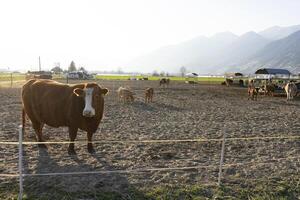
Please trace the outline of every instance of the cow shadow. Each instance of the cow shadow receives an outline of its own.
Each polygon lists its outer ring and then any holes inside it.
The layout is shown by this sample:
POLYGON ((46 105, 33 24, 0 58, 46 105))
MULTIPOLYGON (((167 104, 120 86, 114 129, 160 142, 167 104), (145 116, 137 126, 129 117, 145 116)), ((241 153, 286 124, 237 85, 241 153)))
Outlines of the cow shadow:
POLYGON ((298 97, 297 97, 292 100, 287 101, 286 98, 277 100, 272 100, 268 102, 271 102, 273 104, 275 104, 281 106, 299 106, 300 98, 298 97))
MULTIPOLYGON (((105 159, 105 154, 101 153, 89 154, 83 155, 94 162, 90 163, 77 155, 67 156, 67 152, 60 152, 66 155, 59 155, 59 156, 51 154, 51 150, 44 148, 38 148, 36 158, 32 160, 25 156, 24 159, 24 172, 30 174, 41 174, 36 176, 24 176, 24 193, 28 199, 133 199, 147 199, 147 197, 134 186, 130 183, 126 174, 122 174, 114 171, 119 170, 119 169, 105 159), (73 174, 73 172, 94 172, 99 170, 99 173, 87 174, 73 174), (101 169, 95 168, 95 165, 101 166, 101 169), (71 173, 69 174, 62 175, 62 173, 71 173), (46 173, 57 173, 50 175, 46 173), (108 171, 113 173, 106 172, 108 171)), ((24 151, 26 155, 33 153, 24 151)))
POLYGON ((157 102, 155 103, 157 107, 164 109, 166 109, 168 111, 175 111, 180 112, 186 110, 182 107, 179 107, 171 105, 172 104, 166 104, 161 102, 157 102))
POLYGON ((158 109, 154 106, 155 102, 147 103, 146 103, 143 101, 136 101, 132 103, 131 106, 139 110, 148 111, 152 112, 157 110, 158 109))

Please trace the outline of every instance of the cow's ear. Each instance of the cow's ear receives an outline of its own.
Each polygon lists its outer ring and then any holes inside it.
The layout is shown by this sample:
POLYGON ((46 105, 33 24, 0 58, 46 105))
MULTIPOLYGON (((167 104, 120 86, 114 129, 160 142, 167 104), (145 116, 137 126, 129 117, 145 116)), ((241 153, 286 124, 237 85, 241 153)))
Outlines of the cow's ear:
POLYGON ((79 97, 83 97, 84 95, 84 90, 80 88, 75 88, 73 91, 74 94, 79 97))
POLYGON ((102 90, 101 88, 101 93, 105 95, 108 94, 109 90, 107 88, 103 88, 102 90))

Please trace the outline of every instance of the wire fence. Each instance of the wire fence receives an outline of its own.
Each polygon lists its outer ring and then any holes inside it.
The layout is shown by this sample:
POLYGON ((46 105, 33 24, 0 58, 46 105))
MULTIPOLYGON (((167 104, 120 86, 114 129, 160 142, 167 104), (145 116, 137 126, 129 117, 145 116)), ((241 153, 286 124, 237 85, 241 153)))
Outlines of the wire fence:
MULTIPOLYGON (((284 140, 293 141, 300 141, 300 135, 288 135, 276 136, 254 137, 228 137, 224 131, 221 138, 203 138, 181 139, 139 140, 98 140, 91 142, 94 144, 107 144, 111 145, 122 144, 140 144, 142 143, 146 145, 159 144, 192 143, 206 143, 215 142, 221 145, 220 151, 214 153, 218 156, 218 163, 214 162, 213 164, 199 164, 175 167, 171 165, 167 167, 159 166, 161 167, 143 167, 123 169, 106 170, 106 169, 87 171, 54 172, 36 172, 24 171, 24 164, 30 161, 30 158, 34 158, 35 156, 42 157, 42 155, 35 155, 27 156, 23 151, 25 146, 37 145, 38 144, 61 145, 73 143, 76 144, 86 144, 87 142, 83 140, 74 142, 64 141, 33 142, 29 141, 23 141, 23 136, 20 126, 19 131, 19 141, 0 141, 0 145, 7 145, 18 146, 18 152, 14 152, 17 154, 18 163, 16 163, 18 167, 18 172, 12 173, 0 173, 0 177, 12 177, 19 178, 19 199, 22 199, 24 187, 24 177, 62 177, 67 176, 69 177, 79 175, 85 176, 89 175, 106 174, 134 174, 138 173, 178 171, 186 170, 209 169, 214 169, 217 175, 217 180, 213 180, 212 184, 216 185, 220 185, 224 179, 224 170, 234 167, 252 165, 260 166, 263 165, 271 165, 278 164, 281 162, 293 162, 300 163, 300 157, 296 156, 289 156, 282 158, 273 158, 265 159, 265 157, 256 159, 258 160, 237 162, 230 160, 231 163, 224 163, 224 159, 226 162, 226 147, 230 141, 242 142, 261 141, 268 141, 272 140, 280 141, 284 140)), ((111 93, 113 93, 113 99, 117 100, 116 97, 116 90, 121 86, 127 86, 135 90, 140 90, 138 81, 123 81, 112 81, 109 88, 111 93)), ((10 80, 5 80, 8 85, 11 84, 12 88, 19 80, 13 78, 10 80)), ((157 82, 151 82, 148 84, 157 86, 157 82)), ((11 158, 10 162, 14 162, 16 159, 11 158)))
POLYGON ((4 173, 0 174, 0 177, 19 177, 19 199, 22 199, 23 195, 23 181, 24 177, 66 176, 81 175, 113 174, 128 174, 141 173, 152 172, 175 171, 189 170, 204 169, 218 169, 218 178, 215 184, 219 185, 222 183, 223 175, 223 170, 228 168, 240 166, 254 165, 258 166, 261 165, 274 165, 274 163, 280 163, 286 161, 300 162, 300 156, 289 156, 282 158, 273 158, 262 161, 259 159, 257 159, 261 161, 254 161, 231 163, 224 163, 225 147, 227 141, 242 141, 267 140, 287 140, 298 141, 300 140, 300 136, 296 135, 289 136, 265 137, 234 137, 226 138, 226 132, 223 133, 223 137, 215 139, 214 138, 208 139, 203 138, 195 139, 167 140, 119 140, 93 141, 93 143, 110 144, 123 143, 128 143, 135 144, 139 143, 150 144, 159 143, 157 144, 174 143, 196 143, 217 142, 222 144, 220 152, 219 166, 215 164, 207 165, 184 166, 176 167, 156 167, 148 168, 150 167, 125 169, 107 170, 79 171, 68 172, 34 173, 24 173, 24 161, 29 158, 24 154, 23 149, 23 145, 48 144, 68 144, 72 143, 79 144, 86 144, 86 141, 74 141, 76 142, 61 141, 53 142, 55 141, 43 142, 33 142, 23 141, 22 127, 20 125, 19 130, 19 142, 9 141, 1 141, 0 144, 5 145, 18 145, 18 173, 4 173))

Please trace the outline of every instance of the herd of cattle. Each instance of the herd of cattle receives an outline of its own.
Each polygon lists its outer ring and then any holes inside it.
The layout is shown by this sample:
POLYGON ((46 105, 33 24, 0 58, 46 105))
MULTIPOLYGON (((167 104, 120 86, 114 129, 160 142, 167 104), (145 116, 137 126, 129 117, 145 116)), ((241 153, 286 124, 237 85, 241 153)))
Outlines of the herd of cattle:
MULTIPOLYGON (((124 102, 124 103, 128 102, 132 102, 134 101, 134 97, 135 93, 129 88, 123 87, 119 87, 117 91, 118 96, 118 100, 124 102)), ((153 102, 154 90, 153 88, 147 87, 144 92, 145 92, 145 103, 148 103, 153 102)), ((170 79, 166 78, 163 78, 159 80, 159 85, 162 86, 168 86, 170 82, 170 79)))
MULTIPOLYGON (((72 85, 64 84, 52 80, 40 79, 31 79, 24 84, 22 90, 22 119, 23 135, 25 131, 26 115, 30 120, 38 142, 44 142, 42 131, 45 124, 52 127, 68 127, 69 131, 69 137, 70 143, 68 149, 68 154, 76 154, 74 147, 74 143, 79 128, 80 129, 87 132, 87 146, 88 152, 93 153, 95 152, 92 143, 92 136, 96 131, 103 117, 104 101, 104 96, 108 93, 108 89, 101 86, 96 83, 84 83, 72 85)), ((120 87, 117 91, 119 101, 128 102, 134 102, 134 92, 128 88, 120 87)), ((284 88, 287 95, 287 99, 290 100, 297 94, 297 85, 290 81, 284 88)), ((256 100, 259 91, 251 81, 248 87, 248 91, 249 99, 256 100)), ((145 98, 145 103, 149 103, 153 101, 154 89, 149 87, 144 90, 145 98)), ((169 79, 164 78, 159 81, 160 86, 166 86, 170 83, 169 79)), ((269 94, 269 92, 273 90, 268 84, 265 88, 265 94, 269 94)), ((45 147, 42 143, 40 147, 45 147)))
POLYGON ((287 97, 287 100, 292 100, 298 93, 298 88, 300 87, 300 83, 296 83, 291 81, 281 86, 281 87, 273 83, 270 83, 266 84, 262 87, 255 87, 253 80, 251 80, 248 86, 248 99, 257 100, 257 97, 259 93, 263 93, 265 95, 274 96, 276 89, 279 89, 284 91, 287 97))

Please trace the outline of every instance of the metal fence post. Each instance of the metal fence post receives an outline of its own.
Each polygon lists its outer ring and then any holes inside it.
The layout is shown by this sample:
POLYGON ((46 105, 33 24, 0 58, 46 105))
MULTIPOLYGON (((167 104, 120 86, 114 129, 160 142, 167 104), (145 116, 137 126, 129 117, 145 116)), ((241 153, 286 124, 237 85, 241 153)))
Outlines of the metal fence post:
POLYGON ((221 183, 222 173, 222 169, 224 158, 225 140, 226 142, 226 132, 224 132, 223 135, 222 146, 221 151, 221 155, 219 168, 218 181, 218 185, 222 184, 221 183))
POLYGON ((18 200, 22 200, 23 192, 23 175, 22 171, 24 170, 22 170, 23 164, 22 162, 23 156, 22 157, 23 152, 22 148, 23 132, 23 128, 21 124, 19 127, 19 161, 18 165, 19 171, 19 195, 18 200))

